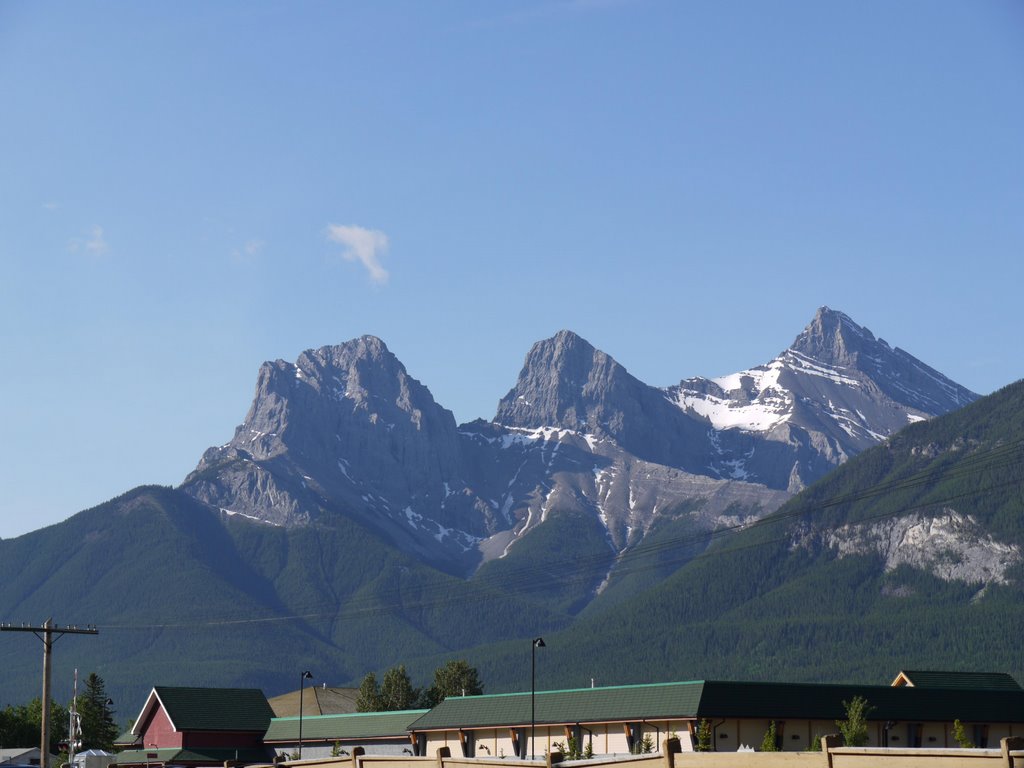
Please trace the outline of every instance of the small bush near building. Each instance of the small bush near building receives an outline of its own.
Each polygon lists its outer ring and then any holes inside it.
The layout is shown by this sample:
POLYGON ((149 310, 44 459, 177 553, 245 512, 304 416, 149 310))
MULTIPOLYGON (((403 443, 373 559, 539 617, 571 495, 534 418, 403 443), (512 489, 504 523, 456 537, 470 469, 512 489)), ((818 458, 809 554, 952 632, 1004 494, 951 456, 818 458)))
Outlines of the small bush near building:
POLYGON ((697 723, 696 732, 696 744, 695 751, 702 752, 707 752, 711 751, 712 732, 710 721, 706 719, 702 719, 697 723))
POLYGON ((775 721, 771 721, 762 741, 760 751, 765 752, 775 752, 779 751, 777 732, 777 729, 775 721))
POLYGON ((868 741, 868 716, 875 708, 870 706, 865 698, 860 696, 855 696, 850 702, 842 701, 846 714, 846 719, 836 722, 844 741, 844 746, 865 746, 868 741))
POLYGON ((975 748, 975 744, 967 737, 963 723, 959 719, 955 719, 954 721, 952 734, 954 739, 960 747, 970 749, 975 748))

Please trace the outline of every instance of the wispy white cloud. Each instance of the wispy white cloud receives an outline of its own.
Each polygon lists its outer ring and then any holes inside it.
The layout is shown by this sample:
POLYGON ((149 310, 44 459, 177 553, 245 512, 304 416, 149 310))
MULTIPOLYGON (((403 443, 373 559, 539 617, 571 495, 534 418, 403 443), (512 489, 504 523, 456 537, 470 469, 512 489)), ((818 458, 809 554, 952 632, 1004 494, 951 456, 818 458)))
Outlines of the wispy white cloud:
POLYGON ((240 248, 236 248, 231 251, 231 259, 237 263, 251 263, 257 255, 263 251, 265 245, 264 241, 255 238, 251 238, 240 248))
POLYGON ((95 225, 89 230, 88 234, 81 237, 73 238, 69 241, 68 249, 72 252, 76 252, 83 251, 94 256, 102 256, 109 252, 109 245, 106 239, 103 227, 95 225))
POLYGON ((385 284, 389 278, 389 274, 380 263, 380 259, 387 251, 389 244, 388 236, 383 232, 352 225, 342 225, 330 224, 327 228, 327 239, 345 247, 342 255, 347 261, 357 261, 361 263, 374 283, 385 284))
POLYGON ((89 239, 85 243, 86 250, 96 255, 101 255, 105 253, 110 249, 105 238, 104 231, 101 226, 96 225, 92 228, 89 239))
POLYGON ((48 201, 43 203, 41 207, 45 210, 50 211, 58 210, 60 207, 59 203, 52 201, 48 201))

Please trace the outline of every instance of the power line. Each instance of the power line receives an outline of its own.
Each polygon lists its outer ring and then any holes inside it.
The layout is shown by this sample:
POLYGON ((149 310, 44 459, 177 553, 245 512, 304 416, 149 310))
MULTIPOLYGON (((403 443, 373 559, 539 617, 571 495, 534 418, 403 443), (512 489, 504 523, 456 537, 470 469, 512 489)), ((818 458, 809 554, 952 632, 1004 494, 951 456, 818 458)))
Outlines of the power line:
MULTIPOLYGON (((544 571, 532 566, 505 567, 500 574, 459 582, 475 593, 451 595, 451 578, 440 574, 436 583, 415 585, 420 596, 412 607, 421 609, 509 598, 508 583, 517 585, 513 595, 527 594, 549 587, 553 581, 588 582, 614 569, 617 575, 623 576, 671 566, 677 563, 704 559, 785 540, 788 535, 745 544, 729 549, 707 549, 713 542, 729 538, 742 531, 764 528, 840 507, 926 487, 938 480, 947 481, 1021 464, 1024 453, 1023 439, 1004 444, 963 459, 954 468, 934 467, 864 489, 806 503, 790 502, 780 511, 750 522, 742 522, 709 531, 673 537, 635 547, 617 555, 611 551, 551 564, 544 571), (655 555, 696 547, 705 548, 698 554, 687 558, 685 551, 678 557, 651 563, 655 555)), ((162 630, 189 628, 267 624, 287 621, 328 619, 341 620, 389 613, 403 608, 401 586, 377 591, 373 595, 351 599, 340 609, 324 610, 315 606, 308 611, 288 615, 155 624, 107 625, 107 629, 162 630)), ((1005 481, 859 518, 864 522, 902 515, 971 497, 1020 483, 1022 479, 1012 478, 1005 481)))

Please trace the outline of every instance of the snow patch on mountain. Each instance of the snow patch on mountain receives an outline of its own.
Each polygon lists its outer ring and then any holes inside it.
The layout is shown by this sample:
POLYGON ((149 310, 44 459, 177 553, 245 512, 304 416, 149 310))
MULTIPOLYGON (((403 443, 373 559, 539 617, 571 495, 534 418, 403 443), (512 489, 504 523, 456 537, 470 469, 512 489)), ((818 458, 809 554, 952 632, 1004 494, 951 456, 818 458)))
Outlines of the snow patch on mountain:
POLYGON ((219 511, 223 514, 230 517, 236 516, 260 523, 277 527, 282 527, 281 523, 272 522, 256 516, 242 512, 235 511, 221 507, 219 511))
POLYGON ((685 411, 689 411, 705 418, 718 430, 737 428, 748 431, 763 432, 787 420, 791 412, 792 396, 783 388, 779 387, 779 376, 783 369, 782 358, 778 358, 767 365, 708 380, 712 383, 720 394, 704 393, 681 387, 675 397, 675 404, 685 411), (757 393, 752 401, 738 396, 743 393, 757 393))
POLYGON ((805 374, 825 379, 834 383, 855 387, 860 386, 861 382, 857 379, 843 374, 840 368, 826 365, 803 354, 793 349, 788 349, 782 356, 786 362, 790 363, 793 369, 805 374))

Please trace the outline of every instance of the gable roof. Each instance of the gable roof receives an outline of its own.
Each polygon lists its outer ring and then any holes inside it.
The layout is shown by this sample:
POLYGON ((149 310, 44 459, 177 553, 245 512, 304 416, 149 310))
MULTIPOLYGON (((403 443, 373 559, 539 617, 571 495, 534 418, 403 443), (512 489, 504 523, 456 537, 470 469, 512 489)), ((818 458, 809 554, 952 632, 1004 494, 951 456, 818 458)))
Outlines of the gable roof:
POLYGON ((895 687, 903 686, 925 688, 992 690, 1022 690, 1021 685, 1008 673, 978 672, 918 671, 902 670, 891 684, 895 687))
POLYGON ((162 707, 175 731, 198 731, 265 732, 274 713, 260 689, 180 687, 158 686, 153 689, 132 730, 136 736, 156 707, 162 707))
MULTIPOLYGON (((366 713, 356 713, 303 717, 302 727, 303 742, 322 739, 327 741, 357 739, 407 738, 410 724, 429 711, 425 709, 366 713)), ((299 717, 273 718, 264 738, 264 742, 298 742, 299 717)))

